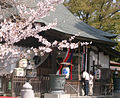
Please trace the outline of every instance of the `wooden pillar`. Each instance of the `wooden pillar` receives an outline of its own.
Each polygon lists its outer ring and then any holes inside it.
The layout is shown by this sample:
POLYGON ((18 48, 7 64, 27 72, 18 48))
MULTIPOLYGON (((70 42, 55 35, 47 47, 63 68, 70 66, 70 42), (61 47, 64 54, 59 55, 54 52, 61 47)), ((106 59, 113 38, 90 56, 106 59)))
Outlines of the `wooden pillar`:
POLYGON ((14 86, 14 73, 12 73, 11 78, 11 91, 12 97, 15 97, 14 86))
POLYGON ((3 75, 2 82, 2 90, 5 95, 6 92, 5 90, 6 86, 6 79, 5 75, 3 75))
POLYGON ((87 55, 88 53, 87 60, 87 65, 88 65, 87 69, 90 74, 90 46, 88 46, 88 51, 87 55))
POLYGON ((80 45, 79 43, 78 52, 78 80, 82 79, 81 78, 80 75, 80 71, 81 67, 80 64, 80 45))
POLYGON ((88 70, 88 48, 89 47, 85 46, 85 53, 86 51, 85 56, 85 70, 88 72, 87 68, 88 70))
POLYGON ((52 70, 52 74, 56 74, 57 70, 57 65, 56 61, 57 57, 57 48, 54 47, 51 55, 52 59, 51 57, 52 64, 51 62, 52 70))
POLYGON ((81 66, 80 65, 80 43, 79 41, 78 53, 78 97, 80 94, 80 82, 81 78, 80 73, 81 66))

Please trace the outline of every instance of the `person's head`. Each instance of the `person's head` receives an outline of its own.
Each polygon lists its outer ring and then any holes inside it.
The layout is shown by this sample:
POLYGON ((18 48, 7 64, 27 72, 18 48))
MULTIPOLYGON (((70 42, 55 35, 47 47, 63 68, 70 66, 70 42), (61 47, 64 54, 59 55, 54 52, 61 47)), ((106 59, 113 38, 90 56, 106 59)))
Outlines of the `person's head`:
POLYGON ((90 73, 91 74, 93 75, 93 72, 91 70, 90 73))

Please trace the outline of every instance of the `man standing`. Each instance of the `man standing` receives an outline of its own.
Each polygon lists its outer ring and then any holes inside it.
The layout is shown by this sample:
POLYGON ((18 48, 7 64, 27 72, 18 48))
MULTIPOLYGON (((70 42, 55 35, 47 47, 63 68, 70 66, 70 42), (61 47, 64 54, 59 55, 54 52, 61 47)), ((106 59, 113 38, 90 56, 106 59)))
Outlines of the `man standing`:
POLYGON ((84 86, 85 96, 88 96, 89 88, 89 80, 90 78, 88 73, 86 72, 88 71, 84 71, 83 74, 83 78, 85 79, 84 84, 84 86))

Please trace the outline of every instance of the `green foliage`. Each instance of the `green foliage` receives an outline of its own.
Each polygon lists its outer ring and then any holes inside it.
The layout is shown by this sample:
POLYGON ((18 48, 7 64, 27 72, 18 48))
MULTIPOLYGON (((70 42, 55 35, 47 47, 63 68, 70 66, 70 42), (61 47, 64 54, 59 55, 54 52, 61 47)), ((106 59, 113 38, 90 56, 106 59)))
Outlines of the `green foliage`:
MULTIPOLYGON (((116 50, 120 52, 120 43, 119 41, 117 47, 116 45, 116 50)), ((112 60, 120 63, 120 58, 113 58, 112 60)))
MULTIPOLYGON (((79 19, 88 24, 98 29, 100 29, 104 31, 116 34, 119 34, 120 36, 120 0, 69 0, 71 1, 67 2, 64 3, 71 12, 75 15, 79 17, 79 19)), ((118 47, 117 45, 116 50, 120 51, 120 43, 118 43, 118 47)))
POLYGON ((120 33, 120 22, 117 21, 120 21, 120 1, 118 0, 115 2, 114 2, 111 0, 71 0, 67 3, 64 3, 73 14, 79 17, 79 19, 92 26, 98 29, 102 29, 101 30, 113 33, 118 33, 116 34, 120 33))

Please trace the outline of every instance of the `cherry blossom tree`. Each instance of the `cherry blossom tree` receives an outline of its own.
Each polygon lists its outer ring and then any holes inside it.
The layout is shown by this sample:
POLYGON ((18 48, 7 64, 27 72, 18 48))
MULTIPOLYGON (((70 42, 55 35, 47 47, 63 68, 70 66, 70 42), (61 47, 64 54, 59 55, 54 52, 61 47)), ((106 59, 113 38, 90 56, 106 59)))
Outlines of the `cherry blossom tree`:
MULTIPOLYGON (((31 47, 31 50, 27 50, 27 53, 30 53, 32 49, 36 54, 40 51, 41 51, 41 55, 42 55, 47 52, 51 52, 52 51, 51 47, 54 46, 58 46, 58 49, 67 48, 65 47, 69 48, 71 46, 73 48, 77 48, 78 46, 78 44, 74 43, 68 43, 67 40, 63 40, 62 42, 58 42, 56 39, 53 43, 51 43, 46 39, 41 36, 38 35, 38 32, 44 31, 51 28, 55 27, 57 24, 57 19, 53 20, 53 23, 49 23, 48 25, 44 26, 43 26, 36 24, 34 25, 35 27, 33 28, 33 24, 39 19, 46 17, 49 13, 51 11, 55 11, 55 7, 59 4, 63 2, 63 0, 47 0, 41 1, 41 0, 37 3, 36 8, 31 8, 27 7, 24 3, 22 3, 18 0, 2 0, 5 2, 9 2, 7 3, 11 4, 16 7, 19 13, 18 16, 21 18, 17 19, 16 15, 12 15, 13 18, 11 19, 5 19, 1 22, 0 27, 1 27, 0 32, 0 40, 1 42, 5 41, 5 43, 0 44, 0 56, 1 60, 3 58, 10 53, 11 53, 11 56, 17 56, 21 54, 20 49, 15 47, 14 44, 18 42, 23 39, 25 39, 31 36, 38 39, 38 41, 45 45, 44 46, 39 46, 38 50, 37 48, 35 48, 31 47), (14 18, 15 22, 12 21, 14 18)), ((73 37, 71 37, 70 41, 75 38, 73 37)), ((24 52, 23 54, 25 54, 24 52)))
MULTIPOLYGON (((57 25, 57 19, 53 20, 53 23, 49 23, 49 24, 45 26, 41 26, 40 24, 35 24, 35 22, 39 19, 46 17, 49 13, 51 11, 55 11, 56 6, 64 1, 62 0, 40 0, 35 7, 30 7, 24 4, 26 3, 22 2, 20 1, 22 0, 1 0, 1 2, 8 3, 13 7, 17 8, 18 12, 18 15, 12 14, 12 18, 9 18, 1 20, 0 27, 0 59, 4 59, 9 53, 8 59, 10 57, 22 57, 28 54, 32 51, 36 54, 41 53, 39 54, 44 55, 44 53, 47 53, 52 51, 52 47, 56 47, 56 46, 61 50, 64 48, 69 48, 73 49, 78 48, 78 43, 72 43, 72 39, 73 41, 76 35, 71 37, 68 41, 66 40, 64 40, 60 42, 57 41, 57 39, 53 42, 52 43, 50 42, 42 36, 38 35, 38 32, 45 31, 54 27, 57 25), (26 51, 22 51, 17 47, 14 44, 20 41, 20 40, 28 38, 28 37, 32 37, 37 38, 39 42, 40 42, 45 46, 39 46, 38 48, 34 48, 32 47, 26 51), (34 24, 34 28, 33 26, 34 24)), ((81 43, 81 45, 86 44, 86 45, 90 43, 81 43)), ((0 7, 0 12, 2 8, 3 7, 0 7)))

